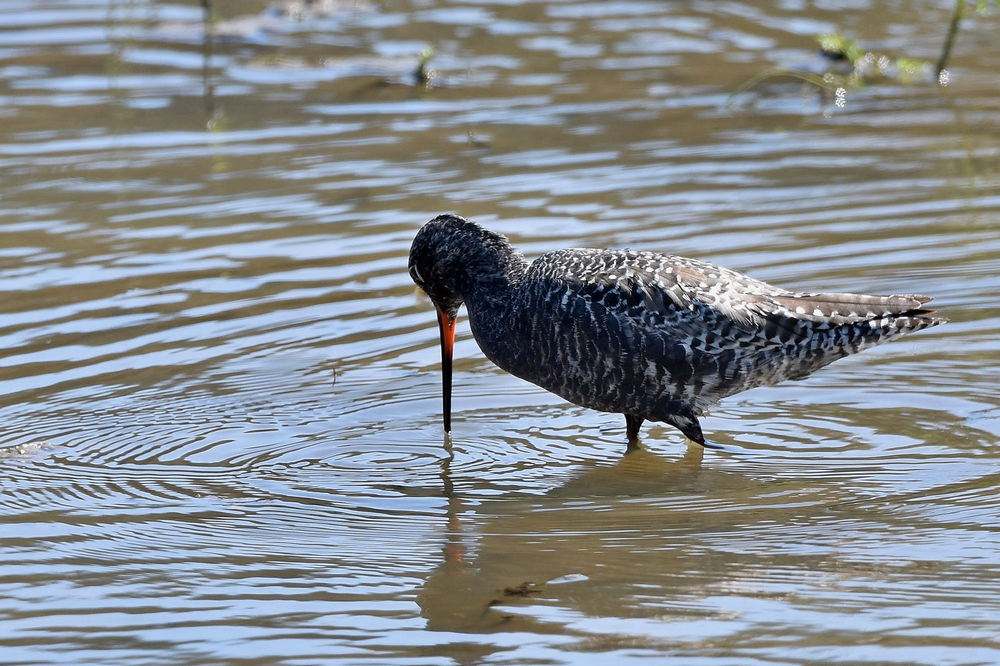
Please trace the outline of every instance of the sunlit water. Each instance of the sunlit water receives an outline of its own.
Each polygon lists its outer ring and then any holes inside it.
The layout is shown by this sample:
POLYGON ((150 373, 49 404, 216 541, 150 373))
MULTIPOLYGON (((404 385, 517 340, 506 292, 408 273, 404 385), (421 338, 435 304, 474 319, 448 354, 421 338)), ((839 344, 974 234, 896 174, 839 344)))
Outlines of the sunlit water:
POLYGON ((326 2, 327 15, 285 16, 257 2, 216 3, 215 39, 206 46, 200 4, 78 1, 0 3, 0 341, 0 663, 15 664, 820 664, 1000 664, 1000 305, 1000 144, 996 16, 971 16, 962 24, 947 86, 885 78, 846 91, 843 105, 796 80, 773 78, 740 94, 741 86, 772 67, 822 72, 814 36, 842 29, 879 52, 935 60, 943 43, 950 3, 393 2, 326 2), (529 256, 564 246, 628 246, 696 256, 798 289, 930 294, 951 323, 836 364, 805 380, 724 400, 702 424, 721 451, 689 448, 671 428, 648 426, 643 450, 625 455, 623 418, 577 408, 495 369, 460 325, 453 437, 442 434, 434 312, 406 276, 405 254, 419 224, 451 209, 505 233, 529 256), (424 89, 412 75, 429 45, 435 85, 424 89))

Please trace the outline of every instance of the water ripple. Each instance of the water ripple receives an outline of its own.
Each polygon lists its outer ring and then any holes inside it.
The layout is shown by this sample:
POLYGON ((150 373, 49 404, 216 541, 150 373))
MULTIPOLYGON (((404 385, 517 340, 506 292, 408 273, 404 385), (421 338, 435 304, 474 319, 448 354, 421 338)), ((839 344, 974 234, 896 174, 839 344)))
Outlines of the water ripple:
POLYGON ((199 6, 83 2, 11 12, 0 34, 0 167, 6 175, 0 207, 0 459, 2 463, 1 644, 9 663, 480 663, 680 660, 685 663, 993 663, 997 587, 998 374, 996 286, 999 264, 995 60, 989 16, 964 21, 948 87, 881 79, 848 91, 843 108, 796 84, 763 85, 733 99, 739 85, 773 66, 818 71, 814 34, 838 29, 891 54, 936 55, 950 6, 891 13, 872 2, 810 7, 686 6, 647 2, 423 4, 415 10, 360 2, 318 3, 296 21, 281 10, 217 6, 213 52, 206 50, 199 6), (419 223, 450 208, 508 234, 529 257, 564 246, 627 246, 697 256, 795 288, 931 294, 950 324, 836 364, 808 380, 733 396, 704 418, 713 451, 690 446, 671 428, 647 423, 642 449, 626 452, 622 418, 576 407, 500 371, 482 357, 462 317, 456 352, 453 432, 442 433, 438 345, 432 309, 404 271, 409 243, 419 223), (410 75, 427 45, 437 83, 419 87, 410 75))

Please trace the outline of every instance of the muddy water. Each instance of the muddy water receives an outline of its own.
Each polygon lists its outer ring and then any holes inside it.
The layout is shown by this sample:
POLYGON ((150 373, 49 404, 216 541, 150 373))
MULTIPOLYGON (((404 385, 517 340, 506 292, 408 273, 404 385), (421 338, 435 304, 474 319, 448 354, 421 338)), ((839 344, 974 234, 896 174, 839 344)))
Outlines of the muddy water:
POLYGON ((924 71, 911 83, 894 74, 823 96, 797 78, 773 77, 737 95, 742 85, 769 69, 823 73, 814 36, 832 29, 852 33, 877 52, 936 60, 949 18, 949 3, 417 2, 326 3, 320 14, 284 15, 256 2, 217 2, 208 43, 199 3, 77 1, 0 4, 0 463, 0 662, 7 664, 820 664, 990 664, 1000 662, 1000 308, 1000 153, 995 14, 963 22, 945 87, 924 71), (806 381, 733 396, 703 420, 706 433, 723 451, 690 449, 671 428, 647 427, 643 450, 625 454, 622 418, 573 407, 492 367, 460 324, 453 437, 442 435, 433 314, 404 271, 408 243, 422 221, 452 209, 508 234, 528 255, 563 246, 631 246, 696 256, 797 288, 931 293, 950 324, 835 364, 806 381), (435 85, 424 88, 412 76, 427 46, 435 85))

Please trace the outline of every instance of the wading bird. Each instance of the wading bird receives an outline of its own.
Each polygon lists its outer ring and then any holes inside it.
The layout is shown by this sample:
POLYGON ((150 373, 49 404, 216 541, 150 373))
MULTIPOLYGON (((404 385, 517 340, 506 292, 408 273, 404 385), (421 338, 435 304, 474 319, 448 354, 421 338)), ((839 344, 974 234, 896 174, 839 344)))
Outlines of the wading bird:
POLYGON ((411 246, 408 268, 413 281, 426 292, 437 310, 442 357, 444 430, 450 431, 452 360, 456 318, 460 306, 465 303, 472 333, 483 353, 497 366, 581 406, 625 415, 628 439, 634 443, 644 420, 665 422, 679 429, 690 441, 706 444, 697 416, 723 398, 751 388, 804 377, 835 360, 945 321, 922 306, 932 299, 922 295, 879 296, 841 293, 803 293, 786 290, 703 261, 647 251, 586 249, 556 250, 527 263, 505 238, 457 215, 436 216, 419 230, 411 246))

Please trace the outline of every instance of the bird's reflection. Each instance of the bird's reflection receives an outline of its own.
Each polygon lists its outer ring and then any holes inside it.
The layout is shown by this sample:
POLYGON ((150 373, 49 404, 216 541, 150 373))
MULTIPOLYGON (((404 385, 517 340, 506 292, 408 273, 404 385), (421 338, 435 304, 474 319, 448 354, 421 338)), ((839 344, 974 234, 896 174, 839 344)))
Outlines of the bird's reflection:
POLYGON ((614 464, 582 468, 568 480, 542 495, 486 501, 464 500, 456 490, 451 469, 454 457, 451 438, 446 435, 440 476, 447 514, 443 536, 442 560, 426 581, 417 599, 429 630, 475 632, 529 630, 550 633, 566 631, 562 625, 549 627, 537 619, 510 612, 512 606, 544 602, 547 585, 568 581, 586 585, 587 570, 595 563, 587 545, 592 542, 598 549, 603 538, 629 520, 628 514, 617 520, 612 511, 588 512, 579 503, 595 502, 605 506, 615 498, 671 494, 688 495, 710 486, 721 473, 702 469, 704 448, 692 444, 681 458, 670 459, 633 444, 614 464), (564 542, 565 552, 552 549, 553 535, 570 528, 577 530, 572 541, 564 542), (546 541, 544 552, 540 552, 539 541, 546 541), (587 524, 566 524, 577 522, 584 516, 587 524))
POLYGON ((560 485, 548 491, 547 495, 554 497, 607 497, 640 496, 670 492, 683 492, 696 485, 701 476, 704 448, 699 445, 690 445, 680 459, 666 458, 641 446, 638 442, 632 441, 623 456, 610 466, 599 466, 582 469, 574 476, 560 485))

